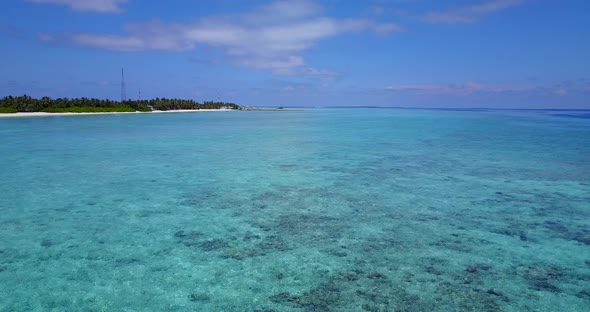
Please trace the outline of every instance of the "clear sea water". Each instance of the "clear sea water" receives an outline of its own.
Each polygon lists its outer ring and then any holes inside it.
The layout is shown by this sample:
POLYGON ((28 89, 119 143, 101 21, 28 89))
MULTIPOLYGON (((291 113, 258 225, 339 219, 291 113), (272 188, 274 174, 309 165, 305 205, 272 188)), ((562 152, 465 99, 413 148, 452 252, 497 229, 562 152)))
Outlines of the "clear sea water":
POLYGON ((573 111, 477 111, 377 109, 309 109, 302 112, 229 112, 20 118, 0 119, 0 311, 494 311, 590 311, 590 113, 573 111))

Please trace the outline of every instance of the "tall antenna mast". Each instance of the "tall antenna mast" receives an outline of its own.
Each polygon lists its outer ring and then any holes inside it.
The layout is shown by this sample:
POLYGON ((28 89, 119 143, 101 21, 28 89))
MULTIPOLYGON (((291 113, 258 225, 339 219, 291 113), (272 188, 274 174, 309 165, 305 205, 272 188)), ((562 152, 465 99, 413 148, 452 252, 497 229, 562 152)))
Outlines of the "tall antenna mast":
POLYGON ((126 100, 126 87, 124 77, 124 70, 122 67, 121 72, 121 102, 127 101, 126 100))

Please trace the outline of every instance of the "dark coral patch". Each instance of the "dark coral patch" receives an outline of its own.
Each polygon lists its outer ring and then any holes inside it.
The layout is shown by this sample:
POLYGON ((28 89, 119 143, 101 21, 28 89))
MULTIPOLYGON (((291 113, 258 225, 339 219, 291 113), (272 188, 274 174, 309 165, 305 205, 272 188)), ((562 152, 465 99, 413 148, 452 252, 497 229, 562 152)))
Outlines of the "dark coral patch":
POLYGON ((220 249, 229 247, 229 244, 223 240, 219 239, 215 239, 211 240, 208 240, 201 243, 200 244, 201 249, 205 251, 212 251, 220 249))
POLYGON ((178 238, 195 238, 200 237, 204 235, 202 232, 194 231, 186 231, 182 230, 175 233, 174 236, 178 238))
POLYGON ((341 290, 335 283, 329 283, 324 283, 315 288, 300 295, 295 295, 287 292, 283 292, 269 297, 272 302, 281 304, 296 308, 303 309, 307 311, 332 311, 338 304, 341 299, 341 290))
POLYGON ((201 302, 208 301, 211 299, 209 295, 208 294, 200 293, 189 294, 188 299, 192 302, 201 302))

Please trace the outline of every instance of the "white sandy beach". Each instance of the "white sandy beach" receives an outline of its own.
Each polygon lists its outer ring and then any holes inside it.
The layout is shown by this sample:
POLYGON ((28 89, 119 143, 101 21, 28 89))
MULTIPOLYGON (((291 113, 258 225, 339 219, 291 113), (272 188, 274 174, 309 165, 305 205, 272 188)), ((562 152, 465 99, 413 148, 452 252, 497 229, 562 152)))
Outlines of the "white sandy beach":
POLYGON ((0 114, 0 118, 5 117, 36 117, 59 116, 69 116, 92 115, 99 115, 122 114, 139 114, 162 113, 168 113, 207 112, 223 112, 236 111, 231 109, 201 109, 197 110, 177 110, 163 111, 139 112, 140 111, 132 112, 99 112, 77 113, 59 113, 37 112, 26 112, 10 113, 0 114))

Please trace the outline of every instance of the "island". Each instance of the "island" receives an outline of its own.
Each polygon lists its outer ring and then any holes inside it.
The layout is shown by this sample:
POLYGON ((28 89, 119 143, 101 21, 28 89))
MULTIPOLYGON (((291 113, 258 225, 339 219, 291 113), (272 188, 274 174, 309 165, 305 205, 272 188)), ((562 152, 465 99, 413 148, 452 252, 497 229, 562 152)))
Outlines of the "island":
POLYGON ((39 99, 25 95, 21 96, 7 96, 0 99, 0 114, 23 113, 43 112, 44 113, 117 113, 150 112, 187 111, 210 110, 238 110, 241 108, 237 104, 217 101, 207 101, 200 103, 193 100, 175 99, 158 98, 147 100, 135 100, 115 101, 106 99, 86 98, 59 98, 53 99, 49 97, 43 97, 39 99))

